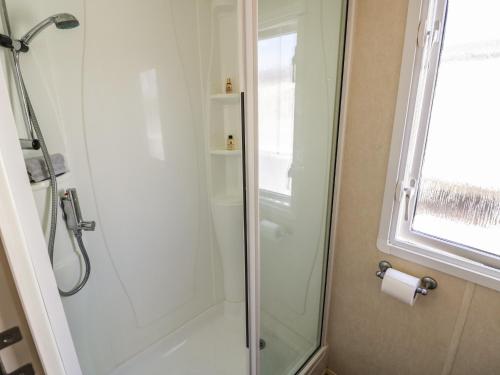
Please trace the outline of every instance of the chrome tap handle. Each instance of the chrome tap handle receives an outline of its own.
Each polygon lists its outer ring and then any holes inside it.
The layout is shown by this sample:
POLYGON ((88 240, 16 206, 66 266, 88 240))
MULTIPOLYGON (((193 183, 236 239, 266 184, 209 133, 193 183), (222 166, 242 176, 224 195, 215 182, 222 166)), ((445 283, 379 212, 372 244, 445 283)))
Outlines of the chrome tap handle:
POLYGON ((68 230, 72 231, 76 234, 82 231, 94 231, 96 226, 95 221, 87 221, 83 220, 80 207, 77 193, 75 188, 67 189, 65 193, 61 199, 64 216, 67 226, 68 230))
POLYGON ((80 224, 81 229, 85 231, 94 231, 96 226, 96 222, 94 221, 82 221, 80 224))

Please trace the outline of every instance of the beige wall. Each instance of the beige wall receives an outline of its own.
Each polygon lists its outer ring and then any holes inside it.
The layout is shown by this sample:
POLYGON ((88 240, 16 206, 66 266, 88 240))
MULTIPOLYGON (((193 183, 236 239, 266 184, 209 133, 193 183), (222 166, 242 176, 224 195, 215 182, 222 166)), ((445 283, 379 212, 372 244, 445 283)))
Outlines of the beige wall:
POLYGON ((500 374, 500 294, 453 277, 384 254, 376 249, 376 244, 397 92, 407 6, 407 0, 360 0, 356 2, 347 112, 347 118, 340 197, 340 206, 335 253, 331 314, 329 328, 329 368, 338 375, 443 374, 500 374), (412 308, 380 293, 380 281, 374 276, 380 259, 387 259, 398 269, 416 275, 431 275, 439 281, 439 288, 423 298, 412 308))
POLYGON ((36 350, 31 336, 11 274, 2 244, 0 243, 0 332, 18 325, 21 329, 24 340, 10 347, 5 349, 0 352, 0 357, 6 368, 6 370, 10 372, 27 363, 31 362, 34 366, 37 375, 43 374, 36 350))

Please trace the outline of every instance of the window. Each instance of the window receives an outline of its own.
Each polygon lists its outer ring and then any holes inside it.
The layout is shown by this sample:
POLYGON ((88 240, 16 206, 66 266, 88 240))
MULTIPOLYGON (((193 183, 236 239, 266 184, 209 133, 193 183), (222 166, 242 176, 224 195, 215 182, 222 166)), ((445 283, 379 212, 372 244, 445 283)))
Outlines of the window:
POLYGON ((500 9, 500 2, 488 0, 477 0, 472 3, 466 0, 410 2, 404 54, 394 131, 378 245, 382 250, 500 290, 500 107, 498 103, 500 96, 500 24, 497 19, 500 9))
POLYGON ((291 171, 293 156, 294 122, 295 112, 295 67, 294 60, 297 41, 297 34, 292 25, 273 29, 260 35, 258 43, 259 97, 259 140, 260 148, 259 152, 260 166, 259 177, 261 193, 271 199, 287 204, 291 195, 292 184, 291 171))

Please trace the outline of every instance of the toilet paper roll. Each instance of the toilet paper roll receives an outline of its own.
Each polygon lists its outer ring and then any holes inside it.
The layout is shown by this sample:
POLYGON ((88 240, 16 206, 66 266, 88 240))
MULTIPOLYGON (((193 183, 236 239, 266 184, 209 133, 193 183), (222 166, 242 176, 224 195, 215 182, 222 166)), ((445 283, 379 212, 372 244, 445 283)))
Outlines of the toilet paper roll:
POLYGON ((415 302, 417 294, 416 290, 420 285, 420 279, 402 272, 390 268, 386 270, 381 287, 381 291, 401 301, 402 302, 412 306, 415 302))

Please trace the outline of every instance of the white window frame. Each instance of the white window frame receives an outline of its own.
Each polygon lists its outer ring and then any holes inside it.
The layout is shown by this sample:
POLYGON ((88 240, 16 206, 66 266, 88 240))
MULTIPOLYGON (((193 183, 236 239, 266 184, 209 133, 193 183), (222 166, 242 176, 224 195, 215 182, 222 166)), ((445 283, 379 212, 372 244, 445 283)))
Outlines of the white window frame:
POLYGON ((391 147, 377 247, 382 251, 449 274, 495 289, 500 291, 500 257, 477 250, 466 246, 412 231, 411 222, 414 215, 416 203, 416 189, 419 181, 438 66, 447 5, 447 0, 411 0, 409 4, 399 87, 391 147))

